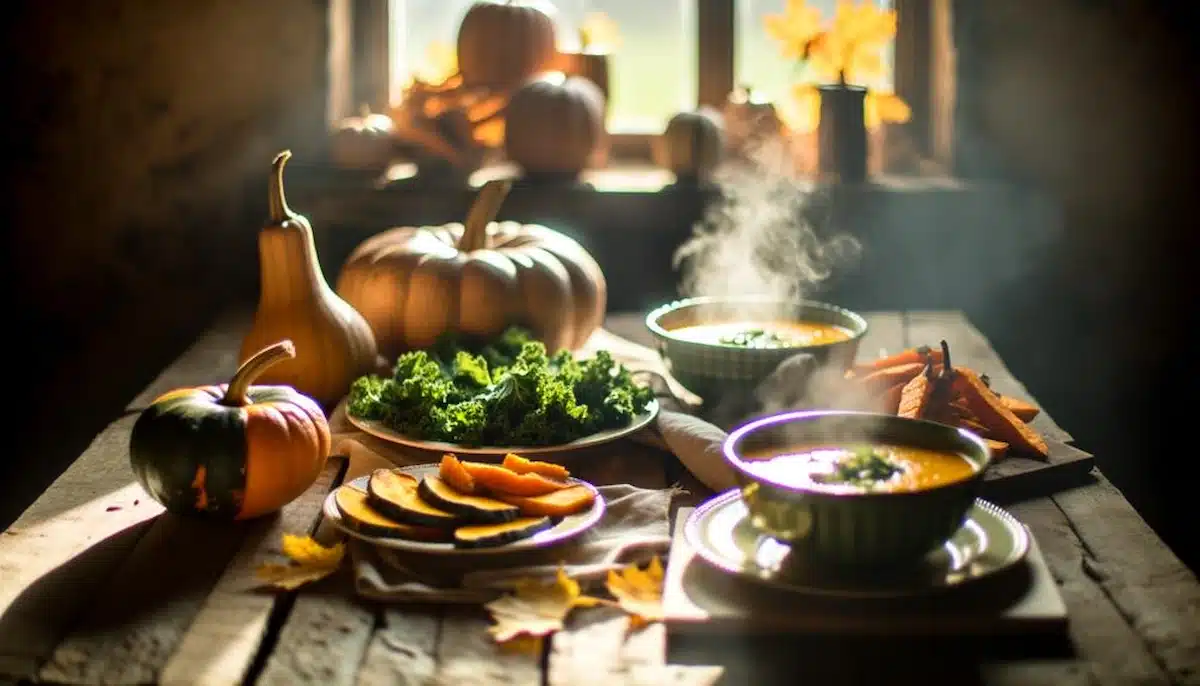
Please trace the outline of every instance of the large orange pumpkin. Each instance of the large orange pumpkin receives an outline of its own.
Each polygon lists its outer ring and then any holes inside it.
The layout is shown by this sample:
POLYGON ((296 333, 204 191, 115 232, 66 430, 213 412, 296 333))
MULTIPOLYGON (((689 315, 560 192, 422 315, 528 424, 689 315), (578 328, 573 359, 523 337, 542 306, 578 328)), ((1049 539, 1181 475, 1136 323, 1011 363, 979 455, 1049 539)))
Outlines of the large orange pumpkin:
POLYGON ((534 75, 551 68, 557 59, 556 28, 553 17, 554 7, 545 3, 527 0, 480 0, 470 6, 460 24, 457 37, 457 62, 465 87, 482 86, 499 90, 510 90, 534 75))
POLYGON ((367 239, 354 250, 343 267, 335 290, 363 316, 373 329, 381 352, 390 359, 402 351, 431 345, 442 333, 453 331, 475 336, 499 335, 511 323, 526 326, 551 349, 580 347, 603 322, 607 293, 606 282, 598 264, 576 241, 545 226, 491 221, 512 184, 507 180, 493 180, 484 185, 464 224, 394 228, 367 239))
POLYGON ((602 152, 607 142, 604 122, 605 100, 599 88, 588 79, 578 76, 566 77, 556 72, 532 79, 515 92, 509 102, 506 112, 505 155, 529 174, 577 174, 588 166, 594 155, 602 152))

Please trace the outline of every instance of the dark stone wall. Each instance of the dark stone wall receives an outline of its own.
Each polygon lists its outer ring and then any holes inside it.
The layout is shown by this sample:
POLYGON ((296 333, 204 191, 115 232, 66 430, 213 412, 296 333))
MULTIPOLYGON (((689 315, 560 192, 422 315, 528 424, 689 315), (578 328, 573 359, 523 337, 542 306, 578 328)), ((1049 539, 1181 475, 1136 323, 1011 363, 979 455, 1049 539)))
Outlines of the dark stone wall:
POLYGON ((955 4, 959 64, 960 168, 966 173, 1036 187, 1053 196, 1063 212, 1061 236, 1045 245, 1026 244, 1027 277, 993 296, 976 316, 1016 373, 1100 461, 1104 469, 1157 529, 1195 567, 1198 558, 1191 527, 1191 498, 1174 493, 1198 476, 1197 463, 1189 448, 1195 423, 1189 394, 1197 376, 1188 327, 1196 321, 1195 290, 1197 121, 1196 4, 1190 3, 1058 0, 961 0, 955 4))
POLYGON ((0 459, 0 479, 5 495, 0 520, 13 515, 43 486, 207 323, 214 309, 235 293, 252 290, 256 277, 255 231, 265 213, 265 178, 273 154, 290 146, 301 160, 323 141, 326 89, 327 3, 319 0, 187 0, 20 0, 4 6, 2 45, 6 87, 4 165, 5 258, 14 302, 9 309, 10 339, 21 352, 7 358, 5 372, 22 411, 12 416, 14 444, 0 459))

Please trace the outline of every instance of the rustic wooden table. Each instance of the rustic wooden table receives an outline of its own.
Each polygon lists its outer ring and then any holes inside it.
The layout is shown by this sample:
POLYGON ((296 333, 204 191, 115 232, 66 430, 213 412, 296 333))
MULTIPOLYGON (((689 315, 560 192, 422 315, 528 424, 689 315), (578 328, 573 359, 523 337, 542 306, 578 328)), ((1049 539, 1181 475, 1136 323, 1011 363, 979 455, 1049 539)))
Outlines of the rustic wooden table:
MULTIPOLYGON (((128 434, 137 410, 167 388, 211 382, 232 372, 245 317, 224 318, 160 376, 0 538, 0 681, 84 684, 456 684, 713 684, 821 683, 1200 684, 1200 584, 1099 472, 1089 485, 1008 506, 1036 535, 1069 608, 1072 655, 1045 655, 1034 645, 1017 645, 999 653, 925 645, 798 641, 759 650, 740 640, 726 650, 673 648, 671 660, 696 666, 668 665, 664 627, 652 626, 626 638, 623 618, 598 610, 582 614, 550 641, 545 657, 498 653, 484 631, 489 621, 480 609, 372 605, 353 596, 348 575, 336 576, 291 594, 257 591, 253 571, 261 562, 278 562, 280 534, 315 531, 322 497, 337 483, 345 462, 332 459, 320 481, 278 516, 238 526, 218 526, 167 515, 134 484, 127 460, 128 434)), ((871 335, 862 345, 865 353, 944 338, 954 341, 956 360, 987 371, 1003 391, 1023 392, 979 332, 957 313, 879 313, 871 316, 871 335)), ((652 449, 629 445, 615 458, 580 475, 595 480, 618 480, 665 487, 672 461, 652 449)), ((615 316, 608 323, 611 331, 644 342, 639 316, 615 316)), ((695 484, 687 484, 696 498, 704 495, 695 484)))

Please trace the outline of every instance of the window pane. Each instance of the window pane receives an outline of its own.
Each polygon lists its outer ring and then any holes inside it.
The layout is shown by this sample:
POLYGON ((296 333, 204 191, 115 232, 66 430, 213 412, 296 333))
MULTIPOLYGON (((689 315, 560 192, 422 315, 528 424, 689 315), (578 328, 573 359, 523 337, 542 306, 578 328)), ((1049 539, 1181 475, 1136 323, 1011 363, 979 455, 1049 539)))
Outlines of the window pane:
MULTIPOLYGON (((804 74, 795 61, 782 55, 780 43, 767 33, 763 19, 770 15, 781 15, 786 11, 787 0, 736 0, 735 76, 738 84, 752 87, 770 99, 786 108, 791 85, 805 79, 804 74)), ((882 78, 862 85, 891 92, 893 85, 893 47, 890 43, 883 52, 884 72, 882 78)), ((834 18, 838 0, 809 0, 806 5, 819 11, 823 27, 834 18)), ((889 9, 892 4, 891 0, 874 0, 881 8, 889 9)))
MULTIPOLYGON (((695 106, 697 90, 695 0, 554 0, 560 48, 564 50, 578 49, 579 27, 590 13, 602 12, 617 25, 619 45, 614 51, 610 65, 610 107, 609 130, 615 133, 661 131, 671 114, 695 106)), ((430 46, 442 45, 453 49, 459 22, 473 0, 390 0, 392 21, 391 40, 391 71, 393 100, 399 95, 410 74, 430 69, 430 46)))

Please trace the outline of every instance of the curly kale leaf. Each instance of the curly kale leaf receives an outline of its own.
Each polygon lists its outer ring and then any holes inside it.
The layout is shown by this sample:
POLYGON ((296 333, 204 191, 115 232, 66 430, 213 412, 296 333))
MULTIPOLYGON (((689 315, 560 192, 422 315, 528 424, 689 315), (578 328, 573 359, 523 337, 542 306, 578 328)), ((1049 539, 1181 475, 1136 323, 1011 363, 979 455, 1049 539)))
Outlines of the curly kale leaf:
POLYGON ((378 420, 409 437, 471 445, 551 445, 569 442, 598 431, 621 427, 646 408, 653 396, 651 390, 634 385, 630 373, 603 350, 591 359, 579 361, 566 349, 549 354, 543 344, 533 339, 527 331, 514 327, 492 341, 467 348, 463 341, 443 337, 433 348, 406 353, 398 358, 391 378, 361 377, 352 386, 348 409, 355 416, 378 420))

